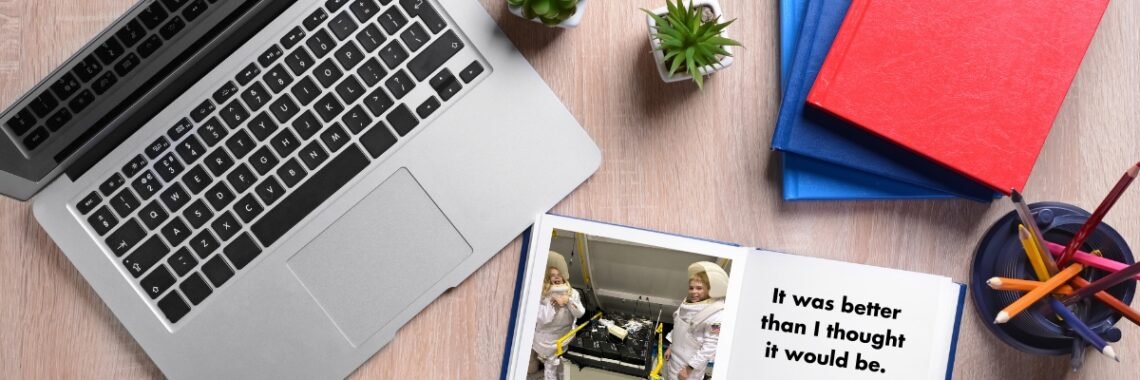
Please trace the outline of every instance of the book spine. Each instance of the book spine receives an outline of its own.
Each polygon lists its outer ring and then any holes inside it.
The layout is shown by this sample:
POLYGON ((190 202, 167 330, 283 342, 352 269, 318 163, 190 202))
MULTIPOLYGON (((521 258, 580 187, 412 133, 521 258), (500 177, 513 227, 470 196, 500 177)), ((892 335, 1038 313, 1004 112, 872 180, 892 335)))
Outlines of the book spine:
POLYGON ((510 364, 513 357, 513 346, 516 330, 516 325, 518 321, 521 302, 521 290, 525 283, 524 275, 527 267, 528 258, 530 254, 530 244, 533 232, 538 225, 533 225, 522 233, 522 246, 519 261, 519 269, 516 275, 515 287, 512 302, 504 351, 500 372, 500 380, 506 380, 511 369, 510 364))
POLYGON ((803 104, 788 104, 784 102, 788 99, 799 99, 804 90, 801 82, 807 79, 804 71, 809 70, 807 63, 810 59, 810 53, 815 42, 821 12, 817 9, 823 6, 821 1, 810 1, 805 12, 805 19, 802 24, 799 38, 792 61, 792 66, 789 72, 788 79, 781 103, 776 125, 771 144, 771 150, 783 150, 790 142, 790 136, 797 119, 803 108, 803 104), (811 21, 806 19, 812 17, 811 21))
POLYGON ((964 301, 967 287, 963 284, 958 284, 960 287, 958 299, 953 333, 950 345, 949 354, 947 360, 945 379, 948 380, 952 380, 953 366, 955 361, 957 345, 959 336, 962 316, 964 309, 964 301))
POLYGON ((825 60, 807 97, 807 103, 819 106, 827 96, 829 87, 834 81, 839 72, 849 47, 858 31, 871 0, 853 0, 850 5, 841 27, 834 40, 831 48, 825 60))

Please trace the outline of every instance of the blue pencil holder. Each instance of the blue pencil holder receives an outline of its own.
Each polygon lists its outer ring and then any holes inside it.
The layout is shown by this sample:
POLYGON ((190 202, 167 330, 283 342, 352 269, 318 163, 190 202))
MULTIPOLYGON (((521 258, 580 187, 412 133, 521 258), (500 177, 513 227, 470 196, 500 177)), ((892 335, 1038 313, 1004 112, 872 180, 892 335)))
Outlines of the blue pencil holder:
MULTIPOLYGON (((1003 342, 1023 352, 1041 355, 1064 355, 1072 352, 1074 339, 1057 320, 1040 312, 1040 302, 1006 323, 997 325, 992 322, 998 312, 1024 294, 1023 292, 993 290, 985 282, 995 276, 1024 279, 1037 279, 1019 240, 1017 227, 1020 221, 1014 210, 990 227, 979 244, 972 264, 971 295, 976 310, 984 325, 1003 342)), ((1053 202, 1042 202, 1028 205, 1045 240, 1065 245, 1090 216, 1087 211, 1072 205, 1053 202)), ((1122 236, 1109 225, 1101 223, 1089 236, 1081 250, 1088 252, 1099 249, 1104 257, 1128 264, 1134 263, 1133 255, 1122 236)), ((1097 301, 1087 302, 1086 324, 1109 342, 1119 341, 1121 333, 1114 325, 1121 317, 1120 313, 1097 301)), ((1136 285, 1135 281, 1128 281, 1106 290, 1126 304, 1130 304, 1135 293, 1136 285)), ((1080 275, 1092 282, 1108 273, 1094 268, 1088 268, 1080 275)))

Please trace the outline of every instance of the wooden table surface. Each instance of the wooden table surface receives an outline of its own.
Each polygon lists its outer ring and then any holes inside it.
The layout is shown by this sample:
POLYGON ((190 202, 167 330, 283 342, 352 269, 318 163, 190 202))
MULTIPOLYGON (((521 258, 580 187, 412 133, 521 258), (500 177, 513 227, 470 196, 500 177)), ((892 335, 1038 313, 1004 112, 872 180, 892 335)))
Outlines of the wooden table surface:
MULTIPOLYGON (((739 243, 800 254, 948 276, 967 283, 973 248, 987 226, 1010 209, 1008 199, 987 205, 962 200, 790 203, 781 201, 778 161, 768 148, 778 108, 778 12, 775 0, 723 0, 726 16, 739 19, 729 33, 744 44, 733 67, 710 78, 703 93, 690 84, 662 84, 654 70, 640 7, 660 7, 662 0, 590 1, 582 26, 569 31, 549 30, 506 14, 502 0, 480 0, 604 151, 604 165, 591 179, 553 210, 557 213, 739 243)), ((0 198, 0 376, 8 378, 154 378, 162 375, 31 216, 30 204, 0 198)), ((1120 0, 1111 2, 1025 189, 1029 200, 1060 200, 1093 209, 1126 167, 1140 157, 1140 18, 1140 1, 1120 0)), ((387 346, 353 375, 358 378, 489 379, 498 377, 520 245, 517 240, 459 287, 443 296, 418 316, 387 346)), ((132 0, 0 0, 0 103, 10 103, 129 7, 132 0)), ((968 302, 955 363, 955 379, 1136 378, 1140 373, 1140 327, 1124 322, 1124 340, 1116 345, 1122 363, 1115 363, 1090 350, 1085 367, 1077 374, 1068 373, 1068 357, 1037 357, 1006 347, 987 331, 968 302)), ((1105 220, 1132 241, 1140 241, 1140 189, 1124 196, 1105 220)))

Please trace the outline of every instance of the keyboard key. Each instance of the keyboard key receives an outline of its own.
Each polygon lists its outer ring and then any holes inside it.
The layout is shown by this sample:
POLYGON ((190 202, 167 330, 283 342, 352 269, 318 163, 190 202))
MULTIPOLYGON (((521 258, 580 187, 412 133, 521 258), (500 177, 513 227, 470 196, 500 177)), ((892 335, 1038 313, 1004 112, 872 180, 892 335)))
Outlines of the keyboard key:
POLYGON ((135 219, 125 220, 123 225, 104 240, 107 245, 117 257, 125 254, 132 248, 146 237, 147 233, 135 219))
MULTIPOLYGON (((177 273, 179 277, 183 276, 193 270, 197 265, 198 261, 186 247, 182 247, 173 255, 167 260, 167 264, 177 273)), ((183 291, 189 296, 189 292, 186 292, 185 282, 182 286, 183 291)), ((193 280, 188 278, 186 282, 193 280)), ((201 278, 197 278, 200 282, 201 278)), ((207 291, 210 291, 207 286, 207 291)), ((193 303, 193 298, 190 299, 193 303)))
POLYGON ((163 40, 157 35, 152 35, 145 40, 138 46, 137 50, 139 55, 143 58, 147 58, 155 53, 163 44, 163 40))
POLYGON ((453 76, 451 72, 445 68, 435 75, 429 82, 430 86, 433 88, 443 101, 449 100, 461 90, 462 86, 457 79, 453 76))
POLYGON ((73 112, 77 114, 88 106, 95 101, 95 97, 91 90, 83 90, 76 95, 69 103, 69 107, 73 112))
POLYGON ((322 9, 318 9, 309 16, 304 19, 302 23, 307 30, 311 31, 323 24, 324 21, 328 18, 328 14, 322 9))
POLYGON ((320 95, 321 90, 311 77, 306 76, 300 80, 292 87, 291 92, 296 98, 301 105, 306 106, 308 105, 320 95))
POLYGON ((170 146, 170 142, 164 137, 160 136, 160 137, 147 147, 145 151, 147 155, 150 159, 156 159, 167 150, 170 146))
POLYGON ((328 25, 329 28, 338 40, 344 40, 350 36, 360 27, 358 25, 352 18, 347 11, 338 15, 331 20, 328 25))
POLYGON ((317 141, 314 141, 300 151, 299 155, 301 159, 310 170, 317 168, 321 164, 328 159, 328 154, 320 145, 317 141))
POLYGON ((209 219, 213 217, 213 213, 202 200, 197 200, 190 205, 183 213, 183 217, 187 220, 193 228, 198 228, 205 224, 209 219))
POLYGON ((271 100, 271 96, 259 81, 248 87, 242 94, 242 98, 249 107, 249 112, 254 112, 260 109, 271 100))
POLYGON ((356 39, 360 44, 364 50, 370 53, 376 50, 385 40, 384 34, 375 25, 370 23, 366 26, 357 34, 356 39))
POLYGON ((250 63, 241 71, 237 74, 236 79, 238 83, 242 86, 248 85, 252 81, 256 79, 261 73, 260 69, 255 63, 250 63))
POLYGON ((96 56, 91 55, 77 64, 72 71, 79 79, 85 83, 90 81, 100 74, 103 70, 103 66, 96 56))
POLYGON ((150 198, 162 188, 162 182, 155 176, 153 172, 148 170, 132 182, 132 187, 144 201, 150 198))
MULTIPOLYGON (((361 23, 365 23, 380 10, 380 5, 374 0, 355 0, 350 6, 350 8, 353 13, 361 23)), ((384 0, 386 2, 391 0, 384 0)))
POLYGON ((191 0, 162 0, 162 2, 166 7, 166 8, 172 12, 176 11, 191 0))
POLYGON ((107 206, 101 207, 87 219, 89 223, 99 236, 104 235, 118 224, 118 220, 107 206))
POLYGON ((40 127, 37 128, 31 133, 24 137, 22 142, 26 149, 30 150, 34 150, 39 146, 46 141, 50 134, 46 128, 40 127))
POLYGON ((360 137, 360 142, 374 159, 382 155, 397 142, 397 138, 380 122, 379 122, 360 137))
POLYGON ((274 168, 278 162, 277 157, 270 151, 269 147, 262 147, 250 157, 250 162, 254 168, 259 174, 264 175, 274 168))
POLYGON ((227 154, 225 150, 219 149, 214 151, 205 158, 204 163, 206 166, 215 177, 220 177, 233 166, 234 162, 231 157, 227 154))
POLYGON ((249 131, 256 137, 258 141, 263 141, 278 129, 278 124, 272 120, 268 113, 264 112, 252 119, 248 126, 249 131))
POLYGON ((161 232, 164 238, 173 246, 177 246, 187 239, 192 231, 182 220, 181 218, 175 217, 168 224, 162 228, 161 232))
POLYGON ((329 151, 334 153, 340 150, 349 140, 349 136, 339 124, 334 124, 327 130, 321 134, 321 140, 325 145, 329 151))
POLYGON ((365 94, 365 89, 361 83, 353 75, 349 75, 348 77, 336 86, 336 92, 347 105, 355 102, 355 101, 365 94))
POLYGON ((132 178, 137 174, 147 167, 148 162, 140 153, 123 166, 122 170, 127 178, 132 178))
POLYGON ((125 51, 122 45, 114 37, 110 37, 98 48, 96 49, 94 53, 104 65, 110 65, 116 61, 125 51))
POLYGON ((189 247, 196 253, 199 258, 205 258, 218 249, 219 244, 215 238, 210 234, 209 230, 203 230, 190 240, 189 247))
POLYGON ((36 120, 35 116, 27 109, 25 109, 20 111, 5 124, 17 135, 22 135, 35 126, 36 120))
POLYGON ((115 66, 115 73, 121 77, 128 74, 141 63, 140 59, 135 53, 130 53, 125 57, 118 62, 115 66))
POLYGON ((286 89, 293 81, 293 76, 289 74, 284 65, 276 65, 273 69, 269 70, 262 78, 264 82, 273 93, 279 93, 286 89))
POLYGON ((226 143, 226 146, 234 156, 235 159, 243 159, 256 145, 248 133, 243 129, 239 129, 234 134, 226 143))
MULTIPOLYGON (((194 273, 185 279, 179 286, 181 291, 185 294, 187 299, 194 305, 198 305, 206 299, 212 292, 211 288, 206 283, 198 273, 194 273)), ((173 296, 175 293, 171 292, 173 296)))
POLYGON ((430 35, 418 22, 409 27, 399 36, 407 48, 413 52, 418 50, 431 39, 430 35))
POLYGON ((255 191, 264 205, 270 206, 284 194, 284 190, 279 183, 273 176, 269 176, 255 187, 255 191))
POLYGON ((315 115, 311 111, 307 111, 293 121, 292 125, 294 130, 300 136, 300 140, 307 140, 321 130, 323 126, 317 119, 315 115))
POLYGON ((175 148, 180 157, 186 165, 191 165, 207 151, 198 139, 193 136, 189 136, 175 148))
POLYGON ((172 39, 181 31, 185 28, 186 24, 184 20, 181 17, 175 16, 162 26, 158 33, 165 39, 168 40, 172 39))
POLYGON ((401 137, 405 136, 415 128, 419 123, 415 116, 411 112, 405 104, 400 104, 388 115, 386 120, 401 137))
POLYGON ((247 266, 251 262, 261 253, 261 250, 249 235, 248 233, 243 233, 223 250, 224 254, 235 267, 240 270, 247 266))
POLYGON ((308 172, 300 165, 296 158, 292 158, 277 170, 277 174, 281 179, 286 187, 293 187, 303 179, 308 172))
POLYGON ((170 323, 176 323, 187 314, 189 313, 190 307, 182 299, 177 292, 171 292, 156 304, 170 323))
POLYGON ((51 86, 51 88, 55 95, 61 100, 68 98, 82 87, 73 74, 70 73, 66 73, 51 86))
POLYGON ((232 188, 234 189, 235 193, 240 194, 249 188, 256 182, 257 178, 244 162, 227 175, 227 180, 232 188))
POLYGON ((393 75, 385 82, 385 86, 388 90, 396 99, 400 99, 412 90, 416 85, 403 69, 393 75))
POLYGON ((422 119, 426 118, 432 114, 440 107, 440 102, 435 96, 431 96, 417 107, 416 112, 418 116, 422 119))
POLYGON ((234 205, 233 209, 240 219, 246 223, 250 223, 255 218, 263 212, 263 208, 253 193, 249 193, 234 205))
POLYGON ((234 199, 235 197, 232 191, 226 186, 224 182, 218 182, 209 190, 205 194, 205 198, 211 205, 215 211, 220 211, 230 204, 234 199))
MULTIPOLYGON (((160 262, 169 251, 169 249, 156 234, 141 245, 129 255, 122 260, 123 264, 132 275, 137 278, 145 273, 156 264, 160 262)), ((143 279, 144 289, 149 288, 146 284, 147 280, 143 279)), ((159 294, 151 294, 152 298, 156 297, 162 292, 156 292, 159 294)), ((169 280, 173 281, 172 276, 169 280)))
POLYGON ((327 0, 325 4, 326 9, 330 12, 334 13, 349 2, 349 0, 327 0))
POLYGON ((214 104, 209 100, 204 100, 201 104, 194 109, 190 114, 194 121, 200 123, 211 115, 216 108, 214 104))
POLYGON ((373 57, 358 68, 357 73, 368 87, 372 87, 381 81, 387 74, 387 72, 381 64, 373 57))
POLYGON ((401 7, 412 17, 419 17, 433 33, 438 33, 446 27, 446 23, 437 11, 431 6, 430 2, 422 0, 400 0, 401 7))
POLYGON ((58 131, 72 119, 72 114, 68 109, 64 108, 59 110, 50 117, 45 121, 45 125, 52 131, 58 131))
POLYGON ((127 47, 132 47, 140 41, 146 36, 147 32, 141 23, 137 19, 133 19, 126 24, 118 31, 117 31, 115 36, 127 47))
POLYGON ((258 57, 258 63, 263 67, 270 67, 279 59, 284 55, 284 51, 279 47, 277 45, 273 45, 258 57))
POLYGON ((330 93, 325 95, 322 99, 317 102, 315 107, 318 113, 325 122, 330 122, 336 118, 344 109, 344 106, 338 101, 334 95, 330 93))
POLYGON ((364 105, 371 111, 374 116, 379 117, 389 110, 391 107, 395 105, 394 101, 381 88, 377 88, 364 99, 364 105))
POLYGON ((223 242, 227 241, 235 235, 242 227, 237 221, 233 214, 227 211, 226 211, 211 223, 211 227, 214 232, 220 239, 223 242))
POLYGON ((353 42, 347 42, 347 44, 338 49, 334 56, 341 65, 346 71, 352 70, 357 65, 365 58, 364 54, 359 50, 353 42))
POLYGON ((277 153, 279 157, 287 157, 298 148, 300 143, 289 129, 282 129, 274 138, 270 140, 270 144, 277 153))
POLYGON ((342 117, 342 121, 347 128, 354 134, 358 134, 367 127, 372 124, 372 118, 368 116, 368 113, 360 106, 356 106, 342 117))
POLYGON ((384 46, 380 51, 380 57, 390 69, 395 69, 409 57, 408 53, 397 41, 393 40, 393 41, 384 46))
POLYGON ((169 138, 173 141, 177 141, 179 140, 193 129, 193 125, 188 118, 182 118, 172 127, 168 130, 167 134, 169 138))
POLYGON ((160 265, 150 274, 145 277, 140 283, 140 285, 143 289, 153 299, 155 299, 176 283, 176 281, 171 272, 164 266, 160 265))
POLYGON ((325 29, 321 29, 312 35, 306 42, 306 46, 308 46, 312 53, 318 59, 322 58, 332 51, 337 45, 337 43, 325 29))
POLYGON ((119 216, 125 218, 132 214, 140 205, 140 201, 131 193, 129 189, 124 189, 111 198, 109 201, 112 207, 117 212, 119 216))
POLYGON ((442 35, 426 49, 408 63, 408 68, 417 79, 421 81, 426 78, 434 72, 448 60, 464 47, 463 43, 453 31, 448 31, 442 35))
POLYGON ((325 61, 316 67, 313 74, 324 88, 328 88, 335 84, 339 79, 343 77, 343 73, 331 59, 325 61))
POLYGON ((294 27, 291 31, 284 36, 280 41, 284 49, 291 49, 298 43, 302 41, 306 34, 304 30, 300 27, 294 27))
POLYGON ((251 230, 263 247, 268 247, 282 237, 298 223, 324 202, 328 198, 369 165, 369 160, 358 148, 350 147, 327 164, 320 171, 316 172, 304 183, 295 189, 293 193, 283 199, 282 203, 271 209, 264 216, 251 226, 251 230))
POLYGON ((101 76, 93 82, 91 87, 95 92, 96 94, 101 95, 108 91, 116 84, 118 79, 113 72, 107 71, 101 76))
POLYGON ((158 3, 153 3, 139 14, 137 19, 143 23, 148 29, 155 29, 165 21, 168 16, 168 14, 164 8, 158 3))
POLYGON ((379 23, 389 35, 393 35, 407 24, 408 20, 396 7, 390 8, 379 17, 379 23))
POLYGON ((139 213, 139 217, 149 230, 156 230, 169 216, 159 203, 157 200, 144 207, 139 213))
MULTIPOLYGON (((29 109, 34 112, 37 117, 43 118, 51 113, 59 103, 51 93, 45 91, 38 96, 29 103, 29 109)), ((34 124, 34 118, 29 117, 25 116, 30 124, 28 125, 34 124)))
POLYGON ((315 62, 313 58, 302 48, 298 48, 288 55, 285 60, 285 64, 292 70, 293 74, 298 76, 302 75, 309 70, 315 62))
POLYGON ((96 206, 98 206, 102 199, 97 192, 93 191, 86 196, 82 199, 76 205, 77 210, 80 214, 85 215, 92 211, 96 206))
POLYGON ((237 86, 231 81, 229 81, 216 91, 215 91, 211 98, 218 104, 222 104, 234 96, 239 90, 237 86))
POLYGON ((227 126, 232 129, 238 127, 248 119, 250 115, 249 111, 237 100, 234 100, 229 103, 219 111, 221 118, 225 121, 227 126))
POLYGON ((166 207, 172 212, 178 212, 190 199, 189 194, 184 190, 182 186, 176 183, 172 183, 160 196, 160 198, 166 207))
POLYGON ((104 196, 109 196, 116 190, 124 184, 126 180, 122 176, 115 172, 110 178, 106 180, 101 184, 99 188, 104 196))
POLYGON ((291 119, 295 115, 300 111, 299 106, 288 96, 286 95, 278 98, 270 108, 271 111, 276 118, 280 123, 284 123, 291 119))
POLYGON ((179 162, 174 153, 169 153, 156 163, 155 169, 160 177, 167 182, 173 181, 178 175, 182 173, 184 169, 183 165, 179 162))
POLYGON ((188 21, 193 21, 206 11, 208 7, 206 3, 201 0, 197 0, 190 4, 182 13, 183 17, 188 21))
POLYGON ((233 276, 234 272, 224 260, 221 255, 215 255, 215 256, 202 265, 202 271, 210 282, 216 288, 221 286, 233 276))

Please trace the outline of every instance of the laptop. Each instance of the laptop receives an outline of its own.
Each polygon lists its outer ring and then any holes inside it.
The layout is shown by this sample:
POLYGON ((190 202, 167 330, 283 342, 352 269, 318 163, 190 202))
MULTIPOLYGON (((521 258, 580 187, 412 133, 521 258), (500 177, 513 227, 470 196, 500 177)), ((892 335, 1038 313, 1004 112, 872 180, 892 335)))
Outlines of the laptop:
POLYGON ((346 376, 392 339, 396 331, 443 292, 461 282, 595 171, 601 162, 597 147, 475 0, 145 0, 135 6, 0 115, 0 194, 32 202, 36 219, 165 375, 174 378, 336 378, 346 376))

